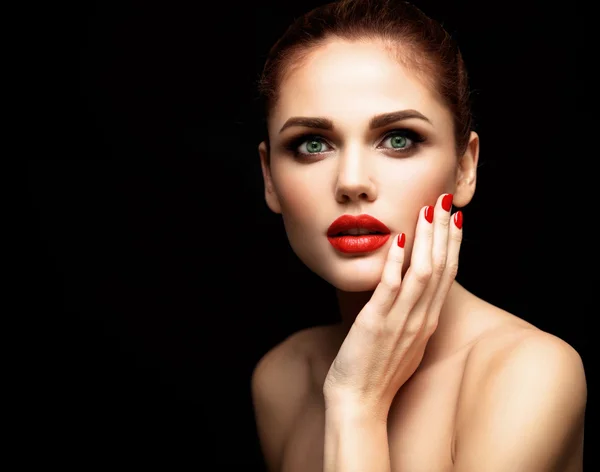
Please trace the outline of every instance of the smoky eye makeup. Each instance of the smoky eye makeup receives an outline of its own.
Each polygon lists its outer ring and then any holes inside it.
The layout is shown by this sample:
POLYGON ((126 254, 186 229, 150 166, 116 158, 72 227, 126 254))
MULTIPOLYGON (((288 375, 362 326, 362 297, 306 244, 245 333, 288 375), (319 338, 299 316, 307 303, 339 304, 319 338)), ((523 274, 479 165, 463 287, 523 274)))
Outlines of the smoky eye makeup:
MULTIPOLYGON (((383 149, 392 153, 400 155, 414 153, 427 139, 421 134, 413 130, 406 128, 398 128, 388 131, 380 140, 379 149, 383 149), (388 141, 395 143, 391 147, 381 145, 388 141), (400 144, 400 147, 393 146, 400 144)), ((325 137, 314 133, 306 132, 288 138, 281 144, 286 152, 298 157, 309 156, 317 156, 329 152, 329 149, 322 150, 323 147, 329 148, 333 147, 325 137), (305 143, 309 143, 310 147, 306 145, 308 152, 303 152, 298 149, 305 143), (309 151, 312 148, 314 152, 309 151)))

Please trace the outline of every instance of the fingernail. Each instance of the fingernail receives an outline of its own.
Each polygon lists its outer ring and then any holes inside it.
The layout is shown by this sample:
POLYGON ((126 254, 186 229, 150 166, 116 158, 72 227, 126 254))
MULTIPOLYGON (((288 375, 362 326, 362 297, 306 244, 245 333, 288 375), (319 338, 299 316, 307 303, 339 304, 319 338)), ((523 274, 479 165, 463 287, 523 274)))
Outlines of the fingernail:
POLYGON ((404 233, 400 233, 398 236, 397 241, 398 246, 402 248, 404 248, 405 244, 405 235, 404 233))
POLYGON ((446 211, 449 212, 451 208, 453 199, 453 195, 452 194, 448 194, 444 196, 441 203, 442 204, 442 208, 446 211))
POLYGON ((456 226, 458 229, 462 229, 463 221, 463 216, 461 211, 457 211, 454 215, 454 222, 456 226))
POLYGON ((425 210, 424 216, 429 223, 432 223, 433 220, 434 208, 433 206, 428 206, 425 210))

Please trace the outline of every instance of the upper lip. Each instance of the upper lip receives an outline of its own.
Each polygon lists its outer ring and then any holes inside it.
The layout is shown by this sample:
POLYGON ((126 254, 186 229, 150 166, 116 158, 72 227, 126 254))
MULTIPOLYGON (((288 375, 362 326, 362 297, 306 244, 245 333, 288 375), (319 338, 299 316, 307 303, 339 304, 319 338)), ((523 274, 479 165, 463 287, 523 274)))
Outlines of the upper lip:
POLYGON ((378 232, 387 234, 391 232, 388 227, 380 221, 373 217, 367 214, 362 214, 357 216, 351 215, 343 215, 336 219, 330 226, 327 232, 327 236, 334 236, 342 232, 357 228, 364 228, 370 231, 378 232))

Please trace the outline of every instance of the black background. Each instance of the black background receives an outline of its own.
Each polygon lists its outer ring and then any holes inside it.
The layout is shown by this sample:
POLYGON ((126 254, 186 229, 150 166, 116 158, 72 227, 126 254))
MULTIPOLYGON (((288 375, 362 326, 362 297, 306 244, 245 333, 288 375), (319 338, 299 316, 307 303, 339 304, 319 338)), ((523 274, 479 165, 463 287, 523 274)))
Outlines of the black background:
MULTIPOLYGON (((50 151, 29 159, 30 230, 26 311, 42 317, 31 328, 40 416, 48 418, 46 437, 63 464, 75 463, 80 471, 100 465, 158 466, 168 470, 240 467, 260 470, 262 463, 250 400, 250 374, 263 353, 296 330, 337 320, 334 290, 301 264, 289 247, 279 215, 272 214, 265 205, 257 147, 264 136, 254 87, 268 50, 294 18, 323 2, 255 2, 239 5, 192 2, 120 2, 89 2, 70 11, 69 20, 55 22, 56 48, 49 73, 60 88, 47 87, 48 104, 39 115, 50 151)), ((591 116, 584 97, 582 73, 583 13, 579 8, 525 2, 419 1, 414 3, 440 22, 458 40, 471 76, 476 129, 482 139, 476 196, 464 210, 465 226, 458 280, 472 292, 570 343, 583 356, 589 391, 586 445, 595 425, 589 423, 593 392, 585 294, 572 271, 576 248, 572 246, 569 208, 578 202, 567 186, 577 187, 569 172, 585 141, 574 137, 573 117, 591 116)), ((594 460, 587 448, 586 471, 594 460)))

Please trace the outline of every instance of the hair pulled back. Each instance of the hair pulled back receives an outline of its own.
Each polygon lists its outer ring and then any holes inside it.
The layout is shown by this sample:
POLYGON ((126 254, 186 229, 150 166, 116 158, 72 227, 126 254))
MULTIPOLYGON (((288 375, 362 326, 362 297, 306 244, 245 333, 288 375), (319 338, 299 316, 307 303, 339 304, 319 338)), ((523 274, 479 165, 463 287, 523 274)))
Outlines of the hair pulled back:
MULTIPOLYGON (((453 119, 456 153, 459 158, 465 152, 473 124, 467 71, 460 51, 455 41, 438 22, 430 18, 414 5, 402 0, 340 0, 316 8, 296 19, 269 51, 263 70, 258 80, 258 92, 266 126, 279 99, 279 89, 286 77, 293 73, 315 49, 329 40, 338 39, 354 42, 375 40, 380 41, 393 58, 409 70, 448 107, 453 119)), ((266 142, 269 150, 270 145, 267 131, 266 142)))

